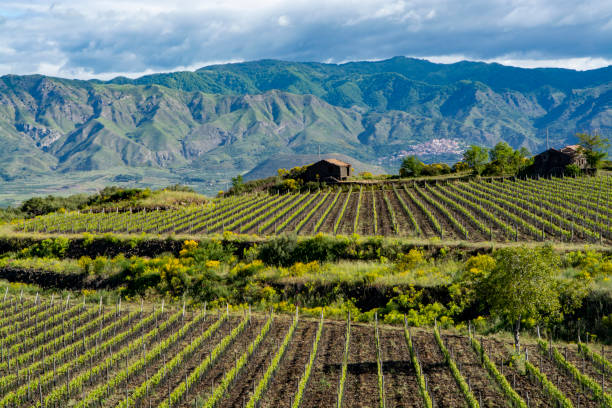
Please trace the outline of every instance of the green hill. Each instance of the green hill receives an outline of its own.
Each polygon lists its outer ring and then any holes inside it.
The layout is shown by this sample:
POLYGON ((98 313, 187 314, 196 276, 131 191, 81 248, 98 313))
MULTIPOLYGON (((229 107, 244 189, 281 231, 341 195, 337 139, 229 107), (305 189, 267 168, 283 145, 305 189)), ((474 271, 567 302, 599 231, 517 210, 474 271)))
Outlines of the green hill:
POLYGON ((357 161, 394 171, 402 155, 415 153, 429 160, 457 160, 463 147, 472 143, 490 146, 503 139, 515 147, 525 146, 534 153, 544 148, 547 128, 552 147, 574 142, 576 131, 596 131, 612 137, 612 67, 582 72, 559 69, 524 69, 481 63, 436 64, 421 60, 399 57, 383 61, 340 64, 304 63, 267 60, 205 67, 196 71, 151 75, 136 79, 118 78, 107 82, 68 80, 39 75, 0 77, 0 186, 6 195, 0 199, 3 205, 38 192, 42 184, 52 186, 51 192, 91 191, 113 182, 139 186, 186 183, 203 192, 215 192, 234 175, 247 173, 280 156, 292 158, 318 154, 342 153, 357 161))

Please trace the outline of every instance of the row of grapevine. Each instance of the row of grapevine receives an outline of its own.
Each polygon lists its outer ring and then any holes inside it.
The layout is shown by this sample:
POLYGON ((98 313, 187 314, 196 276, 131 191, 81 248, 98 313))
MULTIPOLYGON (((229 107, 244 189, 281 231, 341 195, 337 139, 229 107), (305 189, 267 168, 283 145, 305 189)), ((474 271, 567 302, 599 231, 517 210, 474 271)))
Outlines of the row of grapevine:
POLYGON ((305 391, 310 378, 311 373, 316 357, 319 343, 323 329, 324 321, 323 312, 321 315, 318 327, 313 344, 309 359, 307 363, 303 374, 300 380, 298 385, 298 389, 292 403, 291 408, 299 408, 305 391))
MULTIPOLYGON (((215 388, 212 393, 205 402, 203 408, 214 408, 224 396, 235 379, 246 365, 249 359, 253 354, 269 332, 271 328, 274 316, 271 312, 266 322, 254 340, 249 345, 243 354, 236 360, 235 364, 224 376, 219 384, 215 388)), ((188 378, 176 387, 168 399, 164 400, 159 406, 159 408, 169 408, 177 403, 188 391, 190 386, 194 383, 196 379, 192 380, 191 385, 188 378)))
POLYGON ((336 234, 339 226, 342 220, 347 207, 351 196, 352 190, 352 186, 347 194, 341 210, 334 224, 333 233, 336 234))
POLYGON ((445 358, 446 363, 450 369, 451 372, 464 396, 467 403, 470 408, 479 408, 479 404, 477 400, 473 394, 468 384, 455 363, 451 356, 440 335, 437 325, 434 329, 434 336, 437 343, 445 358))
POLYGON ((420 392, 425 408, 433 408, 433 402, 427 388, 427 383, 420 364, 417 351, 412 342, 412 337, 408 328, 407 322, 404 316, 404 334, 406 342, 408 346, 412 365, 415 371, 420 392))
POLYGON ((363 186, 361 186, 359 192, 357 206, 356 212, 353 224, 353 233, 356 235, 359 222, 360 213, 361 209, 363 192, 363 186))
POLYGON ((351 326, 350 311, 347 320, 346 325, 345 342, 343 356, 342 361, 341 374, 338 387, 336 408, 341 408, 344 395, 345 385, 347 376, 349 355, 350 342, 351 326))
POLYGON ((383 364, 383 358, 381 350, 380 339, 378 325, 378 320, 375 314, 375 324, 374 329, 375 333, 376 353, 377 377, 379 396, 379 408, 386 408, 386 402, 384 381, 383 364))
POLYGON ((299 315, 296 309, 296 314, 288 331, 267 368, 263 376, 257 384, 251 397, 247 403, 245 408, 255 408, 261 399, 272 380, 293 337, 299 321, 299 315))
POLYGON ((422 235, 422 233, 418 223, 406 203, 400 195, 397 189, 393 185, 393 190, 397 200, 398 200, 405 213, 405 214, 410 220, 416 235, 418 236, 422 235))
MULTIPOLYGON (((213 200, 210 205, 175 209, 131 212, 80 212, 54 213, 16 222, 15 229, 30 232, 64 233, 99 232, 135 233, 141 232, 162 234, 171 233, 209 234, 230 231, 237 233, 275 234, 284 232, 288 227, 298 234, 316 234, 320 229, 335 234, 340 232, 391 235, 424 235, 466 240, 511 240, 528 239, 541 241, 547 238, 565 242, 585 241, 602 243, 612 241, 612 213, 609 193, 612 189, 612 176, 598 178, 521 180, 509 180, 505 179, 408 183, 361 184, 356 198, 353 185, 346 194, 342 188, 315 191, 310 193, 264 194, 233 196, 213 200), (471 233, 473 227, 479 233, 471 233), (328 220, 331 213, 335 219, 328 220), (347 210, 351 215, 347 220, 347 210)), ((7 316, 0 313, 0 333, 4 328, 2 320, 7 316)))
MULTIPOLYGON (((164 361, 163 366, 158 369, 156 373, 147 379, 134 390, 131 395, 119 404, 118 408, 125 408, 135 405, 147 397, 149 392, 153 390, 185 361, 189 357, 206 341, 210 338, 229 317, 228 313, 220 315, 217 321, 189 343, 185 348, 180 351, 169 361, 164 361)), ((145 367, 148 362, 161 356, 165 356, 165 351, 178 341, 186 336, 189 332, 193 330, 200 320, 205 318, 205 312, 198 315, 202 317, 193 320, 184 326, 177 332, 166 338, 163 342, 159 343, 145 356, 133 366, 132 371, 141 370, 145 367)), ((233 338, 239 333, 233 333, 239 328, 240 333, 249 321, 247 316, 242 321, 239 326, 232 331, 233 338)), ((206 361, 212 362, 212 358, 210 354, 206 361)), ((217 350, 217 355, 221 352, 217 350)), ((213 356, 216 359, 218 355, 213 356)))
POLYGON ((547 352, 551 354, 553 359, 557 364, 560 367, 570 374, 581 386, 591 391, 596 398, 600 401, 603 406, 612 407, 612 397, 606 393, 598 383, 588 376, 584 374, 570 362, 566 360, 562 354, 557 349, 551 345, 548 347, 544 341, 540 340, 539 339, 538 344, 542 352, 547 352))
POLYGON ((478 355, 483 365, 496 382, 502 391, 511 403, 514 408, 528 408, 528 406, 516 391, 511 387, 506 378, 502 373, 500 373, 495 364, 492 362, 484 351, 482 344, 470 333, 470 341, 474 350, 478 355))
POLYGON ((339 190, 335 195, 333 199, 327 207, 315 225, 313 231, 316 234, 323 223, 326 219, 327 217, 334 207, 340 196, 341 192, 341 190, 339 190))

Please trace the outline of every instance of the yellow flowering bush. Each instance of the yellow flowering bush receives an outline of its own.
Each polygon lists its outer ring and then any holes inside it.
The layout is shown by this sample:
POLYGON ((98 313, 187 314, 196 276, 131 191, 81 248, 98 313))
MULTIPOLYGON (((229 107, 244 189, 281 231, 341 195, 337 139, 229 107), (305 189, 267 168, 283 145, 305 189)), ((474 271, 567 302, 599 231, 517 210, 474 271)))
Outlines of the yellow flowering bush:
POLYGON ((207 262, 206 260, 205 266, 212 269, 217 268, 220 266, 220 261, 212 260, 208 260, 207 262))

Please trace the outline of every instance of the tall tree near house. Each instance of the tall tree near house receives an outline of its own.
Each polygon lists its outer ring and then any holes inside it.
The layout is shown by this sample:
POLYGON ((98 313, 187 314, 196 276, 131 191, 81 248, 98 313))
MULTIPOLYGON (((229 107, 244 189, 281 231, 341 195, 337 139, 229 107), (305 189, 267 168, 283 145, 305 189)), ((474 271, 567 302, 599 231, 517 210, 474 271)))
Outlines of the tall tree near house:
POLYGON ((561 307, 557 287, 557 282, 554 278, 560 264, 559 256, 554 252, 550 245, 538 248, 529 248, 525 247, 501 249, 495 252, 495 266, 483 284, 492 315, 499 317, 512 324, 516 350, 520 353, 520 338, 521 320, 531 318, 539 321, 558 316, 561 307))
POLYGON ((580 144, 586 157, 586 160, 590 167, 595 168, 599 167, 599 163, 607 157, 607 150, 611 147, 608 139, 596 134, 592 135, 585 133, 579 133, 575 135, 580 140, 580 144))

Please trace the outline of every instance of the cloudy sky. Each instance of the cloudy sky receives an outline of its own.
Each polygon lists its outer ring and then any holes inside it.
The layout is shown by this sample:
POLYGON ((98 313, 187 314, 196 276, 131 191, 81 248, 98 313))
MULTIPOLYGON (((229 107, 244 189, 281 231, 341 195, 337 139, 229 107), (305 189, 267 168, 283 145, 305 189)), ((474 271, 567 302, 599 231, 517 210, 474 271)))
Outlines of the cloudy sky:
POLYGON ((552 66, 584 70, 612 65, 612 0, 400 0, 396 1, 284 0, 71 0, 54 2, 38 0, 0 0, 0 74, 24 74, 39 73, 67 77, 107 79, 119 75, 137 76, 152 72, 188 70, 215 63, 271 58, 298 61, 342 62, 356 60, 377 60, 399 55, 425 58, 438 62, 452 62, 464 59, 490 61, 525 67, 552 66))

